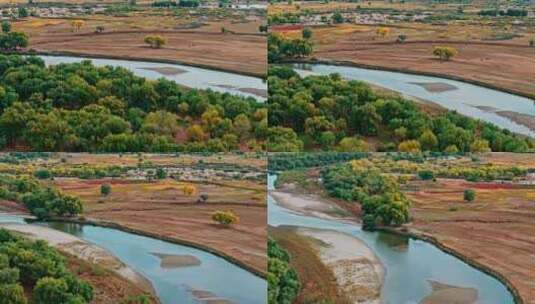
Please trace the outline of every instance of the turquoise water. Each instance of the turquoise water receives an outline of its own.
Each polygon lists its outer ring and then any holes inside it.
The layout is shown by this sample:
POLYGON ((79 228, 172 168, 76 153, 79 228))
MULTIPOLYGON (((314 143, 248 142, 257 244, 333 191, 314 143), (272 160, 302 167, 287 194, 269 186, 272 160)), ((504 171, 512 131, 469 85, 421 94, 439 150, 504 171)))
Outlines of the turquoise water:
POLYGON ((531 115, 535 121, 535 103, 531 99, 463 82, 441 78, 395 72, 376 70, 353 67, 318 64, 295 64, 294 69, 303 76, 314 74, 319 74, 323 75, 337 73, 347 79, 363 81, 396 91, 407 97, 415 97, 430 101, 450 110, 455 110, 464 115, 492 123, 498 126, 520 134, 535 137, 535 132, 523 125, 518 124, 507 118, 499 115, 499 110, 531 115), (440 92, 430 92, 421 85, 426 83, 441 83, 457 89, 440 92), (478 107, 491 107, 489 108, 476 108, 478 107))
MULTIPOLYGON (((498 280, 472 267, 459 259, 440 250, 433 245, 423 241, 386 233, 363 231, 360 226, 329 220, 300 215, 278 205, 270 195, 268 201, 268 224, 272 226, 289 225, 334 230, 352 235, 366 243, 376 254, 386 269, 385 280, 382 289, 382 298, 384 304, 415 304, 431 293, 430 280, 461 287, 473 288, 478 291, 478 303, 491 304, 509 304, 514 303, 514 298, 505 286, 498 280)), ((269 189, 273 189, 276 176, 270 175, 268 180, 269 189)))
POLYGON ((104 59, 98 59, 78 57, 62 56, 38 56, 43 59, 46 65, 56 65, 62 63, 75 63, 84 60, 91 60, 95 66, 105 66, 107 65, 124 67, 133 72, 135 75, 149 79, 167 78, 187 87, 201 89, 211 89, 218 92, 227 93, 248 97, 252 97, 263 102, 266 98, 258 95, 241 91, 244 89, 254 89, 267 91, 267 85, 262 79, 254 77, 241 75, 237 74, 194 67, 184 65, 124 60, 104 59), (153 70, 157 68, 163 68, 178 69, 182 72, 174 75, 163 74, 153 70))

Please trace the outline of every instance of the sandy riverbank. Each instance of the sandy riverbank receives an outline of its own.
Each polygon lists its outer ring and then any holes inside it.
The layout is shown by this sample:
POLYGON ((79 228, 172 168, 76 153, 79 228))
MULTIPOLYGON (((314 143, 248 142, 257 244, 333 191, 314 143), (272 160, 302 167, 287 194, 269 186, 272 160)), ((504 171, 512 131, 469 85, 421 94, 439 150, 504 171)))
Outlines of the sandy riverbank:
MULTIPOLYGON (((322 262, 326 266, 333 272, 339 292, 348 300, 353 303, 375 304, 381 303, 380 293, 385 273, 385 269, 375 254, 366 244, 356 237, 332 230, 328 230, 296 227, 293 232, 310 239, 322 262)), ((270 191, 270 195, 282 206, 299 214, 331 220, 358 223, 354 218, 350 218, 342 208, 314 194, 299 194, 281 191, 270 191)))
POLYGON ((347 299, 353 303, 368 304, 381 304, 380 293, 383 282, 385 271, 383 266, 372 250, 364 244, 361 240, 350 235, 331 230, 304 228, 296 228, 296 233, 312 238, 315 242, 320 257, 323 263, 332 270, 336 278, 339 290, 347 299))

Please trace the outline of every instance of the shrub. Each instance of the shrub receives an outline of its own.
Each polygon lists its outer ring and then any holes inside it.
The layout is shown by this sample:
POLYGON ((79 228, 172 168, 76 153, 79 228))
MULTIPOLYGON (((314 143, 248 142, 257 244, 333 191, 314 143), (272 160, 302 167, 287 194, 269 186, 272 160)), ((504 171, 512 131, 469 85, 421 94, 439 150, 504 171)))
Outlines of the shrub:
POLYGON ((417 172, 418 176, 421 180, 430 180, 434 179, 434 172, 431 170, 421 170, 417 172))
POLYGON ((109 184, 102 184, 100 189, 101 195, 107 196, 108 195, 111 193, 111 185, 109 184))
POLYGON ((216 212, 212 214, 212 220, 222 225, 227 226, 238 223, 240 218, 231 211, 216 211, 216 212))
POLYGON ((465 190, 464 191, 464 200, 468 202, 474 201, 476 196, 476 194, 475 190, 471 189, 467 189, 465 190))
POLYGON ((36 171, 34 175, 36 177, 40 179, 48 179, 52 176, 49 170, 45 169, 40 169, 36 171))
POLYGON ((158 168, 156 171, 156 178, 159 179, 165 179, 167 176, 167 172, 162 168, 158 168))

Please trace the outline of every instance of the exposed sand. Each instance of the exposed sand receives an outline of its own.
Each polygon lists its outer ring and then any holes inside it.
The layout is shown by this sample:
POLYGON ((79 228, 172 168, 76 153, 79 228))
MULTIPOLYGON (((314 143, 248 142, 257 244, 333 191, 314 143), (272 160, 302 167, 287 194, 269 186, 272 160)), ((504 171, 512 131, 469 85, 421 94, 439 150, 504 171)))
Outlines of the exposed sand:
POLYGON ((187 72, 188 71, 179 68, 173 67, 146 67, 142 69, 158 72, 157 73, 164 75, 177 75, 182 74, 187 72))
POLYGON ((218 297, 218 296, 208 291, 193 289, 189 290, 192 295, 199 303, 212 304, 232 304, 234 303, 226 299, 218 297))
POLYGON ((295 232, 316 240, 321 259, 325 265, 331 268, 336 278, 339 289, 342 294, 354 303, 364 303, 368 304, 381 303, 380 293, 385 273, 383 266, 372 250, 360 240, 350 235, 330 230, 326 230, 306 228, 297 228, 295 232))
POLYGON ((45 240, 52 246, 75 257, 90 263, 102 266, 118 274, 122 277, 132 282, 146 291, 154 292, 151 283, 145 278, 123 263, 108 251, 104 249, 72 235, 43 226, 24 224, 16 224, 10 223, 8 224, 0 224, 0 227, 23 234, 26 237, 33 240, 45 240))
POLYGON ((153 255, 161 259, 160 265, 162 268, 167 269, 179 268, 192 266, 196 266, 201 265, 201 261, 197 257, 190 255, 176 255, 156 253, 150 253, 153 255))
POLYGON ((530 130, 535 131, 535 116, 530 115, 528 114, 520 113, 509 111, 499 111, 495 113, 506 118, 507 118, 517 123, 525 126, 529 128, 530 130))
POLYGON ((432 293, 423 299, 418 303, 423 304, 473 304, 477 303, 478 295, 478 290, 471 288, 466 288, 449 285, 434 281, 429 281, 432 288, 432 293))
POLYGON ((316 195, 310 194, 300 194, 278 191, 269 191, 269 193, 277 202, 277 203, 286 208, 296 212, 315 217, 334 220, 354 221, 355 220, 348 217, 342 217, 343 214, 347 214, 347 212, 341 208, 333 204, 328 203, 322 198, 316 195))
POLYGON ((458 89, 456 86, 445 83, 439 82, 411 82, 411 84, 414 84, 423 87, 426 91, 434 93, 439 93, 458 89))

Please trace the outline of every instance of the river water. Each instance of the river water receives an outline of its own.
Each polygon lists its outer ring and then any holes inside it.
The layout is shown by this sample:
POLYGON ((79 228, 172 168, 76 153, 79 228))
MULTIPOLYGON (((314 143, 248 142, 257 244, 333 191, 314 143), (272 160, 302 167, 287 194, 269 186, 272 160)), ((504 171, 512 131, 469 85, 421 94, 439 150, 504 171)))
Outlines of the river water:
MULTIPOLYGON (((213 294, 213 299, 223 299, 238 304, 263 304, 267 302, 267 285, 266 281, 216 255, 190 247, 167 242, 110 228, 68 223, 48 222, 39 224, 71 234, 107 250, 128 266, 148 279, 152 284, 162 304, 195 304, 206 303, 196 299, 191 291, 206 292, 213 294), (160 258, 154 254, 179 255, 188 255, 196 257, 200 261, 200 265, 177 268, 162 267, 160 258)), ((26 223, 22 217, 0 214, 0 223, 26 223)))
POLYGON ((461 114, 488 122, 517 133, 535 137, 535 130, 530 130, 527 126, 519 124, 498 113, 503 111, 529 115, 535 122, 535 102, 531 99, 459 81, 435 77, 353 67, 321 64, 294 64, 293 66, 301 76, 315 74, 326 75, 338 72, 343 78, 363 81, 398 92, 407 97, 414 97, 429 101, 451 110, 455 110, 461 114), (430 90, 429 85, 440 85, 442 90, 430 90))
MULTIPOLYGON (((273 197, 268 196, 268 224, 272 226, 288 225, 312 228, 334 230, 351 235, 363 241, 377 256, 384 266, 386 271, 384 284, 381 293, 384 304, 416 304, 432 292, 430 281, 434 281, 460 287, 477 289, 478 294, 478 303, 493 304, 509 304, 514 303, 514 297, 500 281, 469 265, 457 258, 442 251, 430 243, 388 233, 363 231, 360 226, 333 220, 322 219, 301 215, 282 207, 276 203, 273 197)), ((268 189, 273 190, 276 176, 270 175, 268 179, 268 189)))
POLYGON ((248 97, 252 97, 260 101, 265 101, 265 95, 267 91, 267 84, 260 78, 213 70, 183 65, 149 62, 108 59, 101 59, 65 56, 38 56, 43 59, 46 65, 56 65, 62 63, 76 63, 85 60, 91 60, 95 66, 121 66, 131 71, 138 76, 154 80, 162 77, 176 82, 187 87, 199 89, 210 89, 218 92, 227 93, 248 97))

